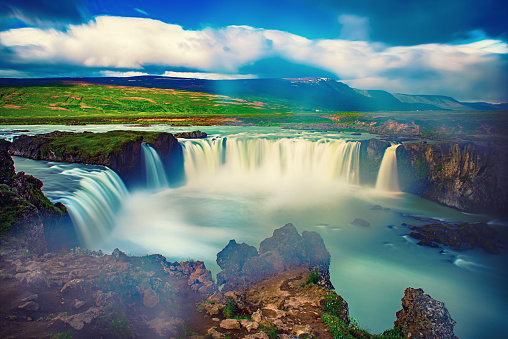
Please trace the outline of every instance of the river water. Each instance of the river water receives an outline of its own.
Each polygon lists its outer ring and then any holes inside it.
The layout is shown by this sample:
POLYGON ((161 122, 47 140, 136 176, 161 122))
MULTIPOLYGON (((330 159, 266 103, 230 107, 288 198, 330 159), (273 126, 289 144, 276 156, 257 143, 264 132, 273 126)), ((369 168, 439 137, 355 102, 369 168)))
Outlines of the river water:
MULTIPOLYGON (((102 167, 74 164, 54 163, 15 158, 16 170, 33 174, 44 182, 43 191, 54 201, 60 201, 75 209, 73 220, 88 247, 110 252, 117 247, 129 254, 161 253, 171 260, 200 259, 216 274, 219 269, 215 262, 216 254, 232 239, 256 246, 274 230, 291 221, 299 231, 314 230, 321 234, 332 257, 330 273, 337 292, 348 301, 351 315, 365 328, 376 333, 392 327, 396 311, 401 308, 400 300, 406 287, 421 287, 434 298, 443 301, 456 321, 455 332, 460 338, 502 338, 505 333, 503 323, 508 311, 507 251, 503 249, 501 255, 491 255, 478 250, 459 252, 422 247, 408 236, 409 229, 401 224, 422 225, 427 217, 451 221, 485 221, 495 225, 506 242, 508 229, 492 216, 465 214, 408 194, 397 192, 390 166, 396 159, 385 159, 387 164, 375 188, 360 186, 361 179, 358 175, 358 140, 371 138, 376 136, 298 131, 259 127, 198 127, 211 136, 205 140, 180 140, 184 150, 186 184, 177 188, 168 188, 164 185, 128 192, 112 171, 102 167), (361 218, 371 223, 367 228, 350 224, 356 218, 361 218), (372 209, 377 204, 382 209, 372 209)), ((152 126, 146 127, 108 125, 104 126, 13 126, 0 128, 3 137, 8 139, 15 135, 63 130, 104 132, 113 129, 164 130, 170 132, 190 131, 189 127, 152 126)), ((393 152, 387 151, 384 157, 393 156, 393 152)))

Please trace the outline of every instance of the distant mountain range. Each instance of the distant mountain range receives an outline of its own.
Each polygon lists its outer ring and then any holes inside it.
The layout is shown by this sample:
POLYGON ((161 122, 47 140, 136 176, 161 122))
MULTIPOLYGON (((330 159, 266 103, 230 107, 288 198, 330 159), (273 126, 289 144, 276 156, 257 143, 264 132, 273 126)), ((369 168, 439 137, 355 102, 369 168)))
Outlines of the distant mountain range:
POLYGON ((380 90, 360 90, 352 88, 345 84, 329 78, 308 78, 213 80, 181 78, 154 76, 138 76, 136 77, 55 78, 23 79, 0 78, 0 86, 33 86, 50 85, 56 83, 74 83, 79 82, 108 85, 148 87, 195 91, 228 96, 264 100, 282 104, 306 111, 322 110, 327 111, 406 111, 429 110, 508 110, 508 103, 496 104, 481 102, 460 102, 451 97, 438 95, 420 95, 394 94, 380 90))

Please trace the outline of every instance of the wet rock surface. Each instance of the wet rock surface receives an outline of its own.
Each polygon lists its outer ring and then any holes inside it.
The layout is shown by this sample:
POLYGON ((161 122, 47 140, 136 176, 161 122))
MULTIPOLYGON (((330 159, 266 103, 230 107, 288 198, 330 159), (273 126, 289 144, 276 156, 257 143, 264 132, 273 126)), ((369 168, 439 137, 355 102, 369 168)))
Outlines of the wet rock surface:
POLYGON ((421 289, 407 288, 402 299, 402 309, 396 313, 397 319, 393 325, 402 328, 403 333, 406 338, 445 339, 458 339, 453 332, 453 328, 456 323, 451 317, 447 309, 443 303, 432 298, 421 289))
POLYGON ((427 246, 437 248, 441 246, 445 246, 457 251, 462 251, 476 248, 478 247, 489 253, 498 254, 501 246, 495 238, 497 233, 495 229, 489 226, 485 223, 475 223, 471 224, 467 222, 455 225, 451 224, 433 223, 421 226, 412 226, 408 227, 412 230, 409 235, 414 238, 419 240, 418 245, 427 246))

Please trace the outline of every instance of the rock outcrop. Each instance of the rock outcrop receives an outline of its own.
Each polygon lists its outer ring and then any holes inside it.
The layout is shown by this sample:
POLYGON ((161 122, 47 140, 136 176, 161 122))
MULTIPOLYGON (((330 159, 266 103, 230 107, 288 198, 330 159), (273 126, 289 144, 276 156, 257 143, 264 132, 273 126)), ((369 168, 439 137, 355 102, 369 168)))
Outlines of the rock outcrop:
POLYGON ((391 144, 387 141, 375 139, 370 139, 368 140, 360 141, 361 145, 360 146, 360 184, 364 185, 368 185, 375 186, 379 170, 385 151, 391 144))
POLYGON ((402 309, 396 313, 397 318, 394 323, 395 327, 401 327, 405 338, 436 339, 458 339, 453 332, 453 328, 456 323, 451 317, 447 309, 443 303, 432 298, 421 289, 406 288, 402 300, 402 309))
POLYGON ((243 243, 238 245, 235 240, 231 240, 223 250, 217 254, 217 263, 223 270, 217 274, 217 284, 220 286, 224 284, 222 291, 237 290, 266 278, 272 275, 295 268, 304 267, 315 270, 321 277, 320 284, 329 288, 333 288, 329 278, 330 255, 325 246, 322 238, 318 233, 305 231, 300 235, 295 227, 291 224, 287 224, 283 227, 275 230, 272 236, 262 241, 258 252, 255 247, 243 243))
MULTIPOLYGON (((73 234, 72 226, 65 206, 61 203, 53 204, 44 195, 41 190, 43 183, 35 177, 15 172, 14 163, 7 150, 10 146, 9 142, 0 139, 0 198, 1 204, 0 229, 3 243, 6 238, 14 237, 17 241, 10 241, 4 245, 15 248, 23 248, 31 253, 44 254, 47 250, 46 236, 58 229, 62 231, 67 230, 69 234, 73 234)), ((50 245, 56 245, 52 241, 50 245)))
POLYGON ((402 191, 418 195, 422 197, 463 211, 474 212, 487 212, 506 213, 508 209, 508 151, 506 147, 498 146, 482 146, 472 143, 457 143, 443 142, 434 144, 420 143, 405 143, 397 149, 397 156, 399 179, 400 186, 402 191))
POLYGON ((140 183, 141 178, 146 178, 145 171, 145 166, 142 160, 142 143, 147 142, 156 150, 165 167, 170 184, 177 185, 184 179, 183 160, 183 154, 182 149, 178 141, 172 134, 155 132, 117 131, 93 134, 89 132, 80 133, 64 132, 56 132, 31 136, 24 135, 15 138, 9 150, 11 154, 36 160, 57 161, 62 162, 101 165, 109 167, 119 175, 129 188, 140 183), (94 149, 88 150, 85 141, 90 138, 105 139, 104 143, 95 142, 91 147, 94 149), (75 145, 65 145, 65 141, 72 138, 75 145))
POLYGON ((200 139, 208 137, 206 136, 208 135, 204 132, 197 130, 196 131, 188 132, 175 133, 174 135, 176 138, 195 139, 200 139))
POLYGON ((450 224, 434 223, 421 226, 409 226, 412 231, 409 235, 414 238, 420 240, 417 245, 420 245, 438 248, 442 245, 450 248, 456 251, 460 251, 472 249, 477 247, 481 248, 488 253, 498 254, 500 245, 495 239, 497 231, 489 226, 485 223, 477 223, 471 224, 467 223, 456 224, 458 225, 450 224))

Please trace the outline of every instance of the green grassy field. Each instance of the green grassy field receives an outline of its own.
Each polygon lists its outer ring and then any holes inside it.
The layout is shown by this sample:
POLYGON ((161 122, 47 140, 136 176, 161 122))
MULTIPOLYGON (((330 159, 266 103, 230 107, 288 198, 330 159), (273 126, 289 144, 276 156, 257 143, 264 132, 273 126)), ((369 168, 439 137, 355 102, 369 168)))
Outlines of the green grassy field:
POLYGON ((95 85, 60 85, 47 87, 8 87, 0 88, 0 100, 1 114, 0 123, 4 124, 87 123, 116 123, 121 122, 136 123, 168 123, 177 124, 190 118, 197 120, 253 117, 261 117, 265 115, 276 116, 286 116, 289 112, 284 106, 194 92, 177 90, 95 85))
POLYGON ((310 107, 292 107, 282 101, 268 98, 235 98, 226 96, 181 90, 88 84, 83 82, 48 86, 0 87, 0 124, 6 125, 39 124, 149 124, 196 125, 249 124, 265 126, 282 126, 294 128, 308 128, 326 130, 348 130, 365 131, 396 136, 418 136, 433 139, 445 139, 506 141, 508 126, 508 111, 431 111, 409 112, 323 112, 310 107))

